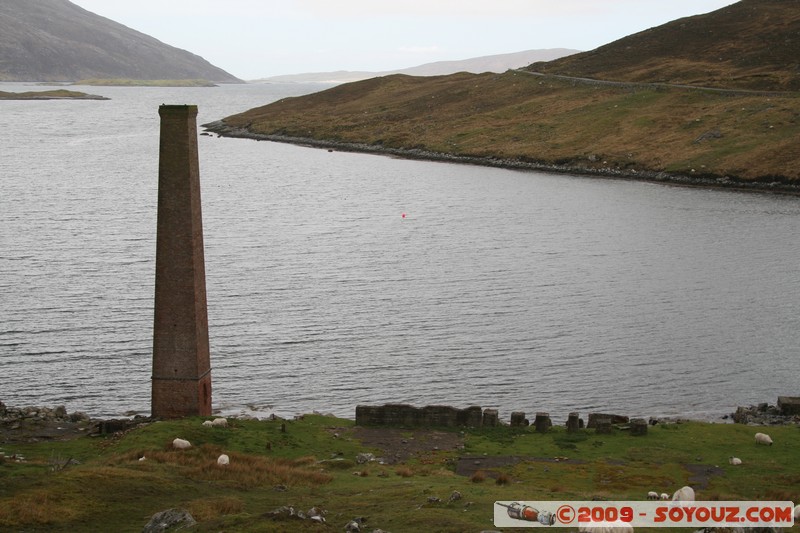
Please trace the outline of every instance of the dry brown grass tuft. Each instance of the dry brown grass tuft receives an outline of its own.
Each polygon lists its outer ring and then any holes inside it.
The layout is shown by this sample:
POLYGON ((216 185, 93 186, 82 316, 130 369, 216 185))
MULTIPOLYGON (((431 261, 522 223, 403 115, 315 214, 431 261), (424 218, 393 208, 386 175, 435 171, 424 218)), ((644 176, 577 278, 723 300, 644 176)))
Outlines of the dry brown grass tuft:
POLYGON ((743 499, 740 495, 717 491, 711 492, 703 492, 702 499, 706 501, 735 501, 743 499))
POLYGON ((44 525, 70 521, 78 517, 79 513, 74 502, 65 501, 63 497, 52 493, 45 489, 29 491, 24 494, 17 495, 12 499, 0 500, 0 526, 12 528, 27 525, 44 525))
MULTIPOLYGON (((315 458, 307 456, 295 459, 270 458, 233 452, 226 452, 230 459, 230 464, 223 466, 217 465, 217 459, 223 451, 219 446, 203 445, 186 450, 156 450, 145 453, 146 463, 155 463, 178 467, 184 470, 183 474, 189 478, 207 481, 217 481, 246 489, 268 484, 300 485, 309 486, 325 484, 331 481, 332 477, 311 467, 317 462, 315 458)), ((118 460, 123 461, 138 461, 138 452, 132 452, 118 460)))
POLYGON ((194 500, 187 505, 188 510, 194 518, 200 522, 215 519, 224 515, 235 514, 243 511, 245 506, 243 501, 238 498, 230 497, 221 497, 219 498, 209 498, 194 500))
POLYGON ((470 479, 473 483, 477 483, 482 482, 486 479, 486 475, 484 471, 478 470, 470 477, 470 479))
POLYGON ((395 472, 398 476, 406 478, 411 477, 412 477, 414 473, 410 468, 406 467, 398 467, 395 472))
POLYGON ((510 476, 505 473, 500 473, 496 479, 496 484, 499 485, 506 485, 511 483, 511 479, 510 476))
MULTIPOLYGON (((764 494, 764 499, 774 501, 789 501, 796 502, 796 500, 799 492, 781 488, 775 488, 771 489, 767 489, 764 494)), ((782 485, 785 487, 790 485, 782 485)))

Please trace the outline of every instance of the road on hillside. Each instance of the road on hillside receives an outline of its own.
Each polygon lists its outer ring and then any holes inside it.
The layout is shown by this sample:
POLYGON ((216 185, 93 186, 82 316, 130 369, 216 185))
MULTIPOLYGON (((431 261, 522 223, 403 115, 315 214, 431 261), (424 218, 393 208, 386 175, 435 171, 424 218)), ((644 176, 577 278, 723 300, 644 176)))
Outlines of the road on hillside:
POLYGON ((738 89, 729 89, 688 85, 679 84, 630 82, 606 80, 541 73, 519 69, 511 69, 512 72, 547 78, 551 78, 589 85, 602 85, 633 88, 675 88, 707 91, 739 96, 783 96, 793 93, 786 91, 761 91, 738 89))

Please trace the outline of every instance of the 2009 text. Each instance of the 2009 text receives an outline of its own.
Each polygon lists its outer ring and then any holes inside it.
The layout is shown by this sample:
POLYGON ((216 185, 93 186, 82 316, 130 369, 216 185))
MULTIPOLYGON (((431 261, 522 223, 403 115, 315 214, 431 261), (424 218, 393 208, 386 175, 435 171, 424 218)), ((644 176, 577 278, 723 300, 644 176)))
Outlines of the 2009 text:
POLYGON ((756 502, 726 501, 632 501, 618 502, 596 501, 514 501, 510 502, 495 502, 494 519, 496 527, 570 527, 587 525, 598 526, 611 526, 628 525, 634 527, 789 527, 793 525, 794 503, 785 501, 756 502))
POLYGON ((634 513, 633 508, 629 506, 613 507, 614 506, 604 507, 595 506, 593 507, 579 507, 577 513, 577 521, 580 523, 605 522, 612 522, 621 521, 629 524, 633 519, 634 513))

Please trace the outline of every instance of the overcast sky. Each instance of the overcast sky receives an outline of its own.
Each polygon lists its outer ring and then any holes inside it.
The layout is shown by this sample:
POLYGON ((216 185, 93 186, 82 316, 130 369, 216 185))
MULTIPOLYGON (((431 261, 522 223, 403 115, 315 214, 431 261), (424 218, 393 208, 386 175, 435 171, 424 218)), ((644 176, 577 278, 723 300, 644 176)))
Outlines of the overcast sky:
POLYGON ((239 78, 250 80, 275 75, 344 70, 382 71, 400 69, 437 61, 456 60, 535 49, 562 48, 589 50, 631 34, 683 17, 709 12, 734 3, 729 0, 136 0, 71 0, 77 5, 177 47, 191 51, 239 78))

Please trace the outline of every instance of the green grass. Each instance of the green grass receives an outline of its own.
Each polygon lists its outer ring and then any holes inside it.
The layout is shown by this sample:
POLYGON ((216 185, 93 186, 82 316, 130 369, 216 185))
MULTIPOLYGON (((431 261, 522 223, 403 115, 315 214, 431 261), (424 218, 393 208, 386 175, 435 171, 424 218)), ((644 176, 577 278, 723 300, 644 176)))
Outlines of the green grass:
POLYGON ((750 500, 757 499, 800 500, 800 431, 797 426, 767 427, 776 444, 768 447, 755 444, 753 436, 761 427, 693 422, 650 427, 647 436, 635 437, 620 429, 604 436, 587 429, 571 435, 559 426, 542 435, 529 428, 504 427, 464 430, 465 450, 428 450, 401 464, 355 463, 357 453, 381 451, 365 447, 354 437, 354 421, 315 415, 292 421, 231 420, 228 428, 204 428, 199 418, 152 423, 118 436, 84 437, 70 441, 4 446, 5 455, 24 454, 26 462, 3 461, 0 465, 0 531, 139 531, 154 513, 173 507, 187 508, 199 522, 196 531, 338 531, 354 516, 367 516, 367 530, 465 532, 491 529, 494 500, 586 500, 594 498, 641 501, 649 490, 670 493, 687 483, 696 487, 698 499, 750 500), (454 471, 460 456, 473 458, 516 457, 515 461, 493 468, 486 459, 485 480, 477 482, 454 471), (315 506, 327 510, 327 525, 274 519, 267 514, 286 504, 305 511, 315 506), (693 464, 720 468, 702 484, 691 480, 693 464), (170 443, 177 436, 190 440, 194 446, 188 451, 171 450, 170 443), (215 458, 222 452, 232 457, 229 468, 218 468, 215 458), (54 468, 53 458, 74 458, 80 463, 54 468), (727 464, 729 455, 739 456, 745 464, 735 467, 727 464), (453 490, 462 493, 462 500, 448 501, 453 490), (507 484, 496 484, 497 477, 505 477, 507 484))

